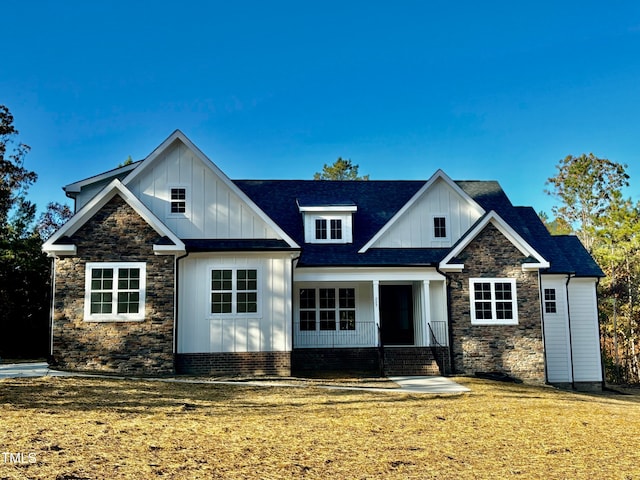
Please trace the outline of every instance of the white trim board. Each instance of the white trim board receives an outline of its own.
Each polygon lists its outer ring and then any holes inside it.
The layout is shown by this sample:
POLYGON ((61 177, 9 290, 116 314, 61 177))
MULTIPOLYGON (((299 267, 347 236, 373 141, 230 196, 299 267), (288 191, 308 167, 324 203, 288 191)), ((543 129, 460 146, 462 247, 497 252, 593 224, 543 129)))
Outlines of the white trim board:
POLYGON ((522 265, 522 270, 536 270, 550 267, 550 263, 540 254, 521 236, 494 211, 492 210, 471 229, 454 247, 444 259, 440 262, 440 269, 444 271, 460 271, 464 268, 464 264, 455 264, 449 263, 466 248, 485 227, 490 223, 496 227, 524 256, 530 256, 536 259, 538 263, 527 263, 522 265))
POLYGON ((159 235, 168 237, 174 245, 154 245, 154 253, 159 254, 177 254, 186 252, 183 242, 165 225, 124 185, 117 179, 115 179, 85 205, 64 225, 43 244, 42 250, 50 256, 55 255, 72 255, 76 254, 75 245, 56 245, 57 241, 65 236, 71 236, 78 230, 113 198, 118 195, 146 221, 159 235))

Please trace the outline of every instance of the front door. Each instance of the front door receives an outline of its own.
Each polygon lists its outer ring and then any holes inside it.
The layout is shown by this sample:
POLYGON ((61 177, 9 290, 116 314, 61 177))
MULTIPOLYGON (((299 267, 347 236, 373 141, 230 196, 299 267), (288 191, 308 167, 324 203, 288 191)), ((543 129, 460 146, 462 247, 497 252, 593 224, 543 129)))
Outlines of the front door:
POLYGON ((382 341, 383 345, 414 345, 413 304, 412 285, 380 285, 379 295, 380 299, 380 317, 382 341))

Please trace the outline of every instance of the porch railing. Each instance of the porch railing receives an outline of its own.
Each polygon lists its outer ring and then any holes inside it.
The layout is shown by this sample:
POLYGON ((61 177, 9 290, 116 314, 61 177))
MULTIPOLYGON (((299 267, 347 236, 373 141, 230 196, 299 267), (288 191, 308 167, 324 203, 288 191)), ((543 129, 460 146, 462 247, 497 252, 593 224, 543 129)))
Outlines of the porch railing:
POLYGON ((294 346, 297 348, 319 348, 342 347, 376 347, 378 343, 377 327, 374 321, 361 321, 356 323, 354 330, 319 330, 316 324, 316 330, 300 330, 300 322, 294 322, 294 346))
POLYGON ((446 322, 442 321, 433 321, 429 323, 429 340, 431 352, 441 374, 447 374, 451 373, 451 368, 450 350, 447 348, 448 344, 448 339, 446 327, 446 322))
POLYGON ((429 338, 431 346, 448 346, 447 321, 435 321, 433 320, 429 322, 429 338))
MULTIPOLYGON (((294 322, 294 344, 295 348, 321 348, 344 347, 378 347, 380 342, 378 329, 374 321, 358 321, 354 330, 319 330, 316 324, 316 330, 300 330, 300 322, 294 322)), ((431 321, 429 324, 429 346, 448 346, 447 321, 431 321)))

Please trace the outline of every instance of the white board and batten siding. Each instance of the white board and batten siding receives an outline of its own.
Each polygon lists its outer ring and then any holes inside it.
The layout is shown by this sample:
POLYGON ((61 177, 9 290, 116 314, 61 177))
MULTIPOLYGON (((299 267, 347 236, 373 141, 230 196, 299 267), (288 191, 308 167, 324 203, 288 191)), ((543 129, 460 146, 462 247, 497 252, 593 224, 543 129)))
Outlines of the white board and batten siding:
POLYGON ((226 254, 220 255, 197 253, 180 260, 179 267, 180 279, 178 313, 178 353, 249 352, 291 351, 292 346, 291 320, 291 256, 284 253, 280 254, 258 255, 244 254, 240 255, 226 254), (211 315, 211 270, 224 268, 258 269, 258 312, 254 314, 219 316, 211 315))
POLYGON ((599 330, 597 312, 596 279, 590 278, 572 278, 569 284, 568 291, 571 320, 571 334, 574 365, 573 369, 575 382, 590 382, 602 380, 602 374, 599 341, 599 330))
POLYGON ((208 166, 193 151, 180 141, 176 141, 156 158, 151 166, 134 179, 127 186, 153 213, 179 237, 184 239, 203 238, 234 239, 241 238, 264 239, 281 238, 274 230, 208 166), (170 197, 172 188, 186 188, 186 214, 172 214, 170 210, 170 197))
POLYGON ((602 378, 597 311, 596 278, 571 278, 567 287, 567 277, 563 275, 542 275, 542 302, 548 382, 553 383, 590 382, 600 382, 602 378), (544 303, 544 289, 556 289, 556 313, 546 313, 544 303))
POLYGON ((566 288, 566 276, 542 276, 542 293, 543 299, 542 308, 544 323, 544 328, 547 369, 547 375, 549 383, 570 383, 572 372, 571 367, 569 330, 566 288), (544 289, 554 289, 556 294, 556 313, 549 313, 545 312, 544 297, 544 289))
POLYGON ((464 198, 442 179, 438 179, 431 186, 372 246, 376 248, 446 248, 452 246, 477 221, 480 216, 479 212, 464 198), (435 238, 434 233, 434 216, 445 217, 447 228, 447 236, 443 238, 435 238))

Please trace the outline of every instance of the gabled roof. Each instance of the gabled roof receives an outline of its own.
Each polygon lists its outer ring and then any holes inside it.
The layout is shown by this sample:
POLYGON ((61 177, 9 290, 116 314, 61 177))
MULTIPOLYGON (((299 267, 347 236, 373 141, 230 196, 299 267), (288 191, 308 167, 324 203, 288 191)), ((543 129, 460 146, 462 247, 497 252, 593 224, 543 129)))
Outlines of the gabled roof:
POLYGON ((494 181, 452 181, 441 169, 426 181, 231 180, 180 131, 176 130, 145 159, 68 185, 64 189, 71 197, 89 185, 99 186, 112 181, 92 199, 58 232, 45 243, 42 249, 52 255, 74 254, 75 248, 68 238, 113 196, 119 194, 164 238, 153 248, 157 252, 194 251, 301 250, 298 265, 305 266, 429 266, 457 269, 456 256, 491 222, 528 258, 523 269, 541 269, 543 273, 566 273, 578 276, 603 276, 602 271, 575 237, 552 237, 531 207, 514 207, 498 183, 494 181), (152 166, 163 153, 179 140, 216 176, 284 240, 236 239, 202 239, 180 240, 134 196, 127 186, 152 166), (399 220, 437 181, 442 181, 468 203, 481 217, 464 236, 450 248, 373 248, 374 243, 399 220), (323 245, 305 244, 302 212, 349 212, 353 213, 353 243, 323 245))
POLYGON ((128 185, 137 177, 152 166, 157 159, 176 141, 180 141, 198 157, 204 165, 208 168, 235 194, 244 202, 268 225, 280 236, 284 239, 291 248, 300 248, 298 244, 267 214, 244 192, 234 184, 220 168, 216 165, 192 142, 180 131, 180 130, 176 130, 149 155, 143 160, 141 165, 131 171, 123 181, 123 185, 128 185))
POLYGON ((64 225, 44 243, 42 250, 51 256, 58 255, 76 255, 76 246, 67 240, 89 220, 107 203, 117 194, 132 208, 161 236, 165 238, 153 247, 155 254, 177 254, 185 251, 185 244, 177 237, 119 180, 115 179, 111 182, 90 201, 85 205, 64 225))
POLYGON ((130 164, 122 166, 82 180, 66 185, 63 189, 68 196, 73 198, 75 193, 79 193, 84 186, 96 183, 103 181, 107 181, 116 178, 122 179, 141 164, 142 161, 137 161, 130 164))
POLYGON ((545 268, 550 266, 549 262, 521 235, 502 218, 496 211, 492 210, 481 218, 476 223, 451 249, 441 262, 439 267, 444 271, 461 271, 465 266, 456 262, 456 258, 484 229, 487 225, 491 224, 495 227, 522 253, 524 257, 531 257, 531 261, 522 264, 523 270, 531 270, 545 268))
POLYGON ((359 250, 359 253, 364 253, 387 231, 402 217, 404 213, 412 207, 437 180, 441 180, 448 184, 451 189, 452 189, 468 202, 480 215, 486 211, 458 185, 454 182, 439 168, 432 176, 413 196, 367 243, 359 250))
MULTIPOLYGON (((471 229, 466 236, 451 248, 422 248, 396 249, 370 248, 364 253, 359 253, 363 246, 401 210, 425 185, 425 181, 327 181, 305 180, 235 180, 235 184, 249 196, 297 242, 304 245, 298 264, 302 266, 438 266, 452 250, 471 240, 478 232, 471 229), (296 201, 303 197, 305 202, 316 203, 323 198, 326 205, 354 203, 358 208, 354 214, 353 243, 324 245, 305 244, 302 216, 296 201)), ((562 252, 555 237, 551 236, 532 207, 514 207, 498 183, 494 181, 455 181, 456 186, 481 207, 492 214, 486 214, 473 226, 480 229, 490 221, 497 222, 498 228, 519 246, 525 257, 531 257, 525 268, 535 269, 542 268, 545 273, 576 273, 575 268, 562 252)), ((589 276, 600 271, 596 263, 583 257, 581 275, 589 276)), ((455 253, 449 257, 449 262, 455 258, 455 253)), ((580 249, 588 256, 580 244, 580 249)))

